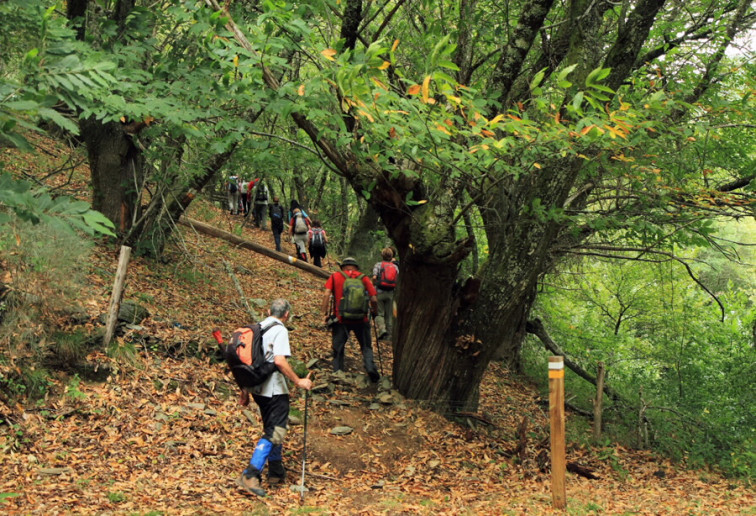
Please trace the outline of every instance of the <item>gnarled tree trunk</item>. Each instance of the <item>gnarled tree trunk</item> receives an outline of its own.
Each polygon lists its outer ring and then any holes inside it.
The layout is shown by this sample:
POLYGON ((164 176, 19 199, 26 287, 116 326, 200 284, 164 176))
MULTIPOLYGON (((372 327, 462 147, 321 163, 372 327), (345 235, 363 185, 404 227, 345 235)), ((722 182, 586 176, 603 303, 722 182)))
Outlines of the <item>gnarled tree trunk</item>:
POLYGON ((86 144, 91 173, 93 192, 92 207, 103 214, 114 223, 119 233, 123 234, 131 227, 135 218, 139 216, 138 209, 139 193, 143 185, 145 160, 141 151, 132 141, 133 136, 126 133, 121 123, 114 122, 104 123, 94 119, 89 119, 81 122, 82 135, 86 144))

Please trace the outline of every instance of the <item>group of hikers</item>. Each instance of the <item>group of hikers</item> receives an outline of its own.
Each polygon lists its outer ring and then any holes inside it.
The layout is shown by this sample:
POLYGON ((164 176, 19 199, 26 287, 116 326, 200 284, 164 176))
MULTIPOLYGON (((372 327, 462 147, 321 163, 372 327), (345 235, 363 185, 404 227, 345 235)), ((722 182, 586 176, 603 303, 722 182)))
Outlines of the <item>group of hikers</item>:
POLYGON ((258 178, 248 181, 237 176, 231 176, 226 184, 226 193, 229 212, 232 216, 241 214, 247 216, 252 213, 257 227, 265 227, 265 218, 268 207, 270 195, 270 191, 265 181, 258 178))
POLYGON ((279 195, 271 195, 271 191, 264 179, 255 178, 251 182, 237 176, 231 176, 226 184, 226 190, 228 207, 230 215, 253 215, 255 227, 267 230, 267 218, 270 218, 273 237, 276 251, 282 252, 281 241, 281 236, 288 225, 291 242, 296 246, 296 255, 298 259, 307 262, 309 253, 315 266, 322 267, 322 261, 327 254, 328 236, 320 221, 316 219, 312 220, 296 200, 292 200, 287 214, 285 208, 281 205, 279 195), (272 197, 272 203, 268 201, 272 197))
MULTIPOLYGON (((381 251, 381 260, 374 265, 371 278, 362 273, 356 259, 348 257, 340 261, 340 270, 333 273, 326 282, 321 307, 326 325, 331 330, 332 356, 332 369, 335 373, 345 369, 345 348, 349 334, 353 333, 360 347, 364 368, 371 383, 377 383, 381 377, 374 361, 371 337, 370 318, 374 320, 377 340, 387 339, 393 331, 393 294, 397 284, 399 269, 392 248, 388 247, 381 251)), ((291 355, 288 331, 284 323, 291 317, 291 305, 286 299, 276 299, 271 305, 266 319, 261 322, 259 330, 262 354, 265 362, 275 364, 274 372, 260 384, 249 388, 242 386, 241 405, 247 405, 250 395, 259 408, 263 424, 263 435, 258 441, 249 462, 237 481, 243 490, 258 496, 265 496, 262 480, 262 473, 267 463, 268 485, 273 488, 285 481, 285 469, 282 462, 282 445, 288 429, 289 405, 289 392, 288 379, 297 387, 308 391, 312 389, 311 373, 302 379, 287 362, 291 355)))

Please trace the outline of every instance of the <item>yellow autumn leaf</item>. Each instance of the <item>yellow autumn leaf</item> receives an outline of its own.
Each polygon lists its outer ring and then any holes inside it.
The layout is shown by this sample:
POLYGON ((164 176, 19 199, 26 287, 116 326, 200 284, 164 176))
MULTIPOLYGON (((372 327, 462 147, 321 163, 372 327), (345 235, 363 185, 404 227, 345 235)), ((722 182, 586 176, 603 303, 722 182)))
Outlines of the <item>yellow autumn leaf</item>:
POLYGON ((365 116, 370 122, 374 122, 375 121, 373 117, 367 112, 363 110, 359 110, 359 113, 365 116))
POLYGON ((238 68, 239 62, 239 56, 237 55, 235 55, 233 59, 233 63, 235 68, 238 68))
POLYGON ((418 94, 421 90, 421 86, 416 84, 411 86, 410 87, 408 90, 408 94, 413 95, 414 95, 418 94))
POLYGON ((388 61, 383 61, 383 63, 377 68, 380 70, 384 70, 388 68, 392 64, 388 61))
POLYGON ((422 101, 427 102, 429 98, 429 86, 431 78, 430 76, 426 76, 424 80, 423 79, 422 90, 422 101))
POLYGON ((436 127, 438 130, 448 135, 452 135, 451 134, 444 125, 440 124, 437 124, 436 127))
POLYGON ((336 49, 329 48, 322 51, 321 54, 322 55, 327 59, 333 61, 335 61, 334 57, 337 53, 336 49))
POLYGON ((605 129, 610 132, 610 136, 613 140, 617 137, 619 137, 625 139, 626 139, 626 136, 620 127, 613 127, 608 125, 604 125, 605 129))
POLYGON ((299 86, 298 91, 298 95, 300 96, 304 96, 305 94, 305 85, 303 84, 299 86))
POLYGON ((497 123, 503 119, 504 117, 504 115, 503 114, 499 114, 494 117, 494 118, 490 120, 490 123, 493 124, 497 123))
POLYGON ((391 50, 392 52, 395 51, 399 44, 399 39, 396 39, 393 43, 391 50))
POLYGON ((388 91, 388 87, 381 81, 374 77, 373 76, 372 80, 377 86, 383 89, 388 91))
POLYGON ((542 167, 539 163, 535 162, 534 162, 533 166, 538 169, 542 169, 542 167))

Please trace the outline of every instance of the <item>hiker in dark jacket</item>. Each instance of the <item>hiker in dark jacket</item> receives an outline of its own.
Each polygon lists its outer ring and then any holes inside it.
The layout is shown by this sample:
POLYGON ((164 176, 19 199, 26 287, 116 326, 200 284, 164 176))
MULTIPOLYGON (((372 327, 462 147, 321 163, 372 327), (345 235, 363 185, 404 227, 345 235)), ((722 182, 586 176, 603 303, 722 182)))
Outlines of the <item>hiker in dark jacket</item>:
MULTIPOLYGON (((340 264, 341 271, 333 273, 326 282, 324 295, 321 308, 326 317, 326 323, 330 325, 332 333, 333 367, 334 372, 343 370, 345 345, 350 331, 353 332, 360 346, 364 367, 372 382, 376 382, 381 378, 374 362, 370 331, 369 318, 366 310, 364 316, 353 320, 345 319, 340 308, 344 293, 344 287, 347 277, 356 278, 361 276, 358 264, 354 258, 348 257, 340 264)), ((369 277, 362 275, 362 282, 369 300, 370 310, 374 316, 377 312, 377 301, 375 289, 369 277)))
POLYGON ((313 264, 318 267, 322 267, 322 259, 326 256, 327 252, 328 237, 319 220, 313 220, 312 225, 308 232, 308 249, 313 260, 313 264))
POLYGON ((273 203, 269 206, 268 210, 271 223, 271 228, 274 238, 276 251, 281 252, 281 235, 284 230, 284 223, 285 209, 279 202, 279 198, 276 194, 273 198, 273 203))

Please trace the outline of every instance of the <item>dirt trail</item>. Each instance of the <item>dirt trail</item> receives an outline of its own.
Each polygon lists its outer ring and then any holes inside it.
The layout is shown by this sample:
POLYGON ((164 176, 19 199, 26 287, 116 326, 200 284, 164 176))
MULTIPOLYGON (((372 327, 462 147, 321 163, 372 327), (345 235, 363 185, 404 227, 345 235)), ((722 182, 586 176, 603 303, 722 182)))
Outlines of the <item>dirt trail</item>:
MULTIPOLYGON (((329 373, 330 340, 318 309, 323 281, 267 257, 236 248, 182 228, 183 240, 166 265, 135 259, 130 268, 126 297, 141 301, 152 312, 150 318, 118 338, 124 346, 134 345, 138 352, 132 365, 115 364, 100 351, 89 354, 90 363, 115 369, 105 382, 79 381, 60 375, 47 401, 11 408, 14 426, 0 425, 0 511, 10 514, 304 514, 561 514, 551 509, 549 475, 537 470, 534 447, 526 451, 521 463, 509 457, 516 446, 515 430, 525 416, 529 421, 531 448, 546 435, 547 421, 535 390, 493 365, 482 384, 480 413, 492 425, 456 425, 389 390, 364 382, 358 346, 347 345, 347 378, 333 378, 329 373), (294 356, 306 362, 315 358, 316 384, 326 385, 313 394, 308 416, 306 497, 301 507, 299 494, 283 486, 262 500, 240 492, 234 482, 247 461, 260 432, 259 417, 238 407, 235 389, 221 366, 212 362, 208 355, 188 358, 168 356, 214 347, 210 332, 216 326, 228 332, 248 318, 223 264, 223 259, 232 263, 250 301, 262 308, 274 297, 287 297, 294 306, 292 349, 294 356), (352 427, 347 435, 332 434, 334 427, 352 427)), ((580 445, 568 443, 568 458, 594 467, 600 481, 567 475, 568 508, 570 514, 754 514, 754 492, 706 472, 687 471, 647 454, 616 447, 601 460, 580 445)), ((118 251, 101 248, 92 265, 90 292, 82 293, 82 303, 92 318, 90 327, 106 309, 118 251)), ((300 482, 303 425, 293 425, 286 440, 284 460, 289 469, 288 483, 300 482)), ((228 231, 238 230, 240 220, 198 204, 207 221, 228 231)), ((273 245, 270 233, 245 227, 241 235, 264 245, 273 245)), ((305 403, 301 392, 291 394, 294 416, 301 418, 305 403)), ((391 371, 391 352, 384 342, 382 352, 384 372, 391 371)))

